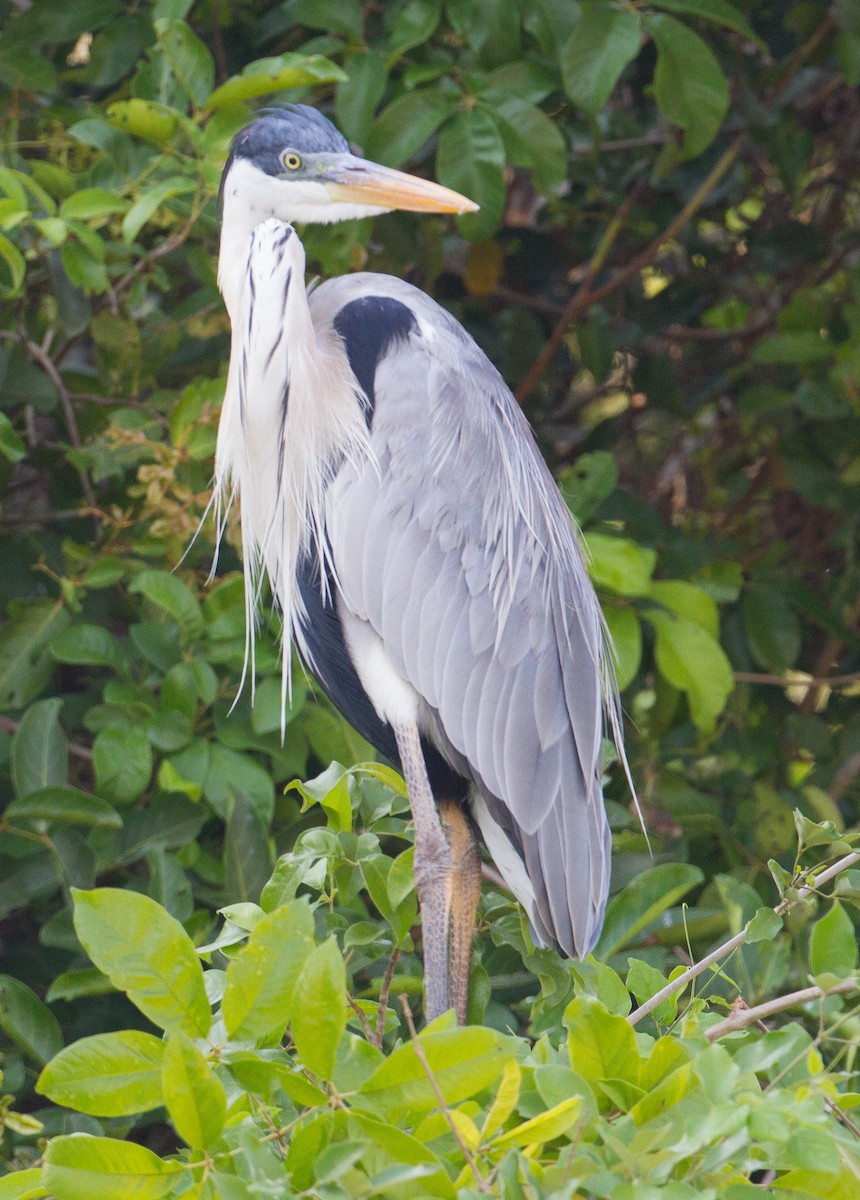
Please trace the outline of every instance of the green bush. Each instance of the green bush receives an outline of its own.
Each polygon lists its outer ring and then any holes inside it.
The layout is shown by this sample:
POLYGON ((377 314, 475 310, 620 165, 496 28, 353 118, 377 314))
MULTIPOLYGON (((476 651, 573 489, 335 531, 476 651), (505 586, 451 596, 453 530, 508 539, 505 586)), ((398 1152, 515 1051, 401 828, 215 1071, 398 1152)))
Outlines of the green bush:
MULTIPOLYGON (((815 853, 843 859, 855 844, 860 768, 860 638, 857 168, 860 23, 852 3, 669 2, 329 0, 79 0, 0 4, 0 532, 0 1048, 5 1088, 0 1199, 40 1192, 42 1135, 61 1159, 72 1131, 130 1139, 103 1162, 218 1162, 217 1194, 366 1194, 383 1171, 393 1194, 434 1194, 469 1170, 446 1117, 404 1099, 389 1116, 353 1100, 382 1062, 420 1062, 401 1017, 375 1015, 380 997, 406 995, 418 1018, 421 1003, 408 808, 399 783, 349 730, 298 671, 282 744, 277 616, 265 610, 258 638, 255 704, 240 690, 246 643, 234 513, 213 583, 211 526, 204 523, 230 334, 215 280, 218 178, 230 138, 258 105, 295 99, 320 104, 370 156, 435 176, 479 200, 482 212, 452 224, 405 214, 303 233, 312 274, 381 269, 411 278, 454 310, 517 390, 584 534, 618 656, 629 752, 654 852, 650 857, 621 770, 606 765, 614 848, 613 895, 597 963, 574 966, 533 947, 510 896, 485 886, 475 958, 471 1031, 431 1030, 456 1059, 480 1035, 497 1072, 466 1096, 444 1092, 460 1137, 499 1195, 560 1195, 745 1194, 772 1169, 786 1195, 851 1195, 856 992, 805 1003, 796 1023, 705 1043, 710 1014, 696 1000, 635 1035, 637 1052, 607 1092, 598 1062, 572 1092, 567 1044, 577 1028, 619 1028, 627 1006, 752 922, 747 942, 706 985, 713 1003, 758 1005, 855 972, 857 870, 839 874, 831 907, 794 903, 779 926, 768 906, 795 893, 815 853), (159 904, 205 954, 210 989, 260 917, 302 897, 314 904, 315 969, 331 971, 327 1033, 244 1049, 272 1064, 242 1079, 210 1049, 202 1023, 161 1039, 122 994, 136 992, 74 921, 71 894, 99 885, 159 904), (35 1075, 96 1037, 140 1063, 153 1106, 93 1115, 79 1101, 45 1109, 35 1075), (691 1085, 671 1103, 661 1081, 676 1071, 691 1085), (666 1108, 637 1122, 636 1104, 657 1094, 666 1108), (213 1140, 174 1158, 178 1136, 213 1140), (363 1019, 343 1002, 339 962, 363 1019), (261 1149, 252 1123, 272 1121, 261 1149), (360 1121, 384 1125, 379 1144, 360 1121)), ((190 1167, 169 1165, 148 1179, 153 1195, 195 1191, 190 1167)), ((55 1194, 95 1195, 93 1182, 53 1161, 55 1194)), ((426 1053, 444 1091, 446 1054, 426 1053)))

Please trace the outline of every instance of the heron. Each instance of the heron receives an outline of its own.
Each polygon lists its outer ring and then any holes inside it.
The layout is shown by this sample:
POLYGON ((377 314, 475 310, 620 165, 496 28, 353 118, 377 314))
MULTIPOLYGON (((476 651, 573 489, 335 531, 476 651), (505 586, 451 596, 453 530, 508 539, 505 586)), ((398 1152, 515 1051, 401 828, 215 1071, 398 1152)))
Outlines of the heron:
POLYGON ((397 210, 449 214, 473 212, 478 205, 446 187, 363 159, 317 108, 291 105, 258 113, 233 139, 220 187, 221 226, 218 280, 232 328, 227 384, 217 439, 214 492, 220 538, 229 504, 239 498, 247 616, 246 673, 254 670, 253 624, 266 574, 283 621, 283 705, 287 703, 291 650, 355 730, 404 773, 414 828, 414 876, 421 917, 427 1020, 453 1007, 460 1024, 466 1020, 472 947, 481 879, 481 843, 528 916, 534 942, 580 958, 592 949, 600 932, 609 888, 611 839, 602 796, 601 749, 605 730, 621 745, 619 710, 602 616, 568 511, 519 406, 498 371, 456 319, 420 289, 387 274, 359 272, 305 288, 305 253, 294 225, 343 221, 397 210))

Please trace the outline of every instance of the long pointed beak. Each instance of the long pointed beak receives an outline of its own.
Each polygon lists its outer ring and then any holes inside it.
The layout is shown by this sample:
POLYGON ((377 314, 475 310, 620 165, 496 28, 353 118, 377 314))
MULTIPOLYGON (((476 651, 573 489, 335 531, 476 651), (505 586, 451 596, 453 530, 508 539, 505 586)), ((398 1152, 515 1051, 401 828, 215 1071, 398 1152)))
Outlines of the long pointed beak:
POLYGON ((353 156, 345 156, 342 160, 328 169, 325 175, 325 185, 334 200, 348 202, 391 210, 397 210, 464 214, 477 211, 479 206, 471 200, 444 186, 353 156))

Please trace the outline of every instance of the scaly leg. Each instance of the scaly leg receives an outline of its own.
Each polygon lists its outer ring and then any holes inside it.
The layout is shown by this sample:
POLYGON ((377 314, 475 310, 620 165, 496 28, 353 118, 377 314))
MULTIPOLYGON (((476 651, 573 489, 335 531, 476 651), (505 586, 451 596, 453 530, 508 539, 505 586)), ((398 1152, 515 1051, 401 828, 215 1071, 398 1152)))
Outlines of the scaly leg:
POLYGON ((425 993, 425 1015, 430 1022, 447 1010, 449 1005, 448 962, 448 931, 450 911, 450 877, 452 869, 452 855, 436 809, 427 774, 417 725, 410 724, 394 728, 402 768, 409 795, 415 831, 414 875, 421 914, 424 953, 425 993))
POLYGON ((461 1025, 466 1023, 472 947, 481 882, 481 863, 478 843, 471 824, 461 806, 451 800, 440 803, 441 822, 450 848, 452 863, 449 887, 450 921, 450 965, 449 998, 461 1025))

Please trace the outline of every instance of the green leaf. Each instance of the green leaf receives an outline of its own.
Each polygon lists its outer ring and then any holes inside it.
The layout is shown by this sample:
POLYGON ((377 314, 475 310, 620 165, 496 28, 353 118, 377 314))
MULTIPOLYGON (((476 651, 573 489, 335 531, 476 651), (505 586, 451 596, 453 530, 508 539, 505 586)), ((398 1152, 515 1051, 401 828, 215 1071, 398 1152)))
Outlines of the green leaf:
POLYGON ((12 241, 7 238, 4 234, 0 234, 0 260, 7 268, 6 272, 0 271, 0 293, 10 296, 17 294, 24 280, 26 272, 26 265, 24 257, 12 241))
POLYGON ((322 83, 343 82, 348 78, 343 70, 332 61, 320 55, 305 56, 299 53, 286 53, 279 56, 257 60, 244 68, 242 72, 214 90, 205 101, 204 107, 211 111, 257 98, 287 89, 322 83))
MULTIPOLYGON (((447 1103, 453 1106, 495 1084, 513 1057, 512 1045, 501 1033, 482 1027, 424 1030, 418 1036, 428 1064, 447 1103)), ((413 1044, 409 1042, 396 1049, 359 1088, 353 1102, 368 1106, 385 1119, 395 1120, 405 1112, 413 1118, 437 1108, 438 1100, 413 1044)))
POLYGON ((845 978, 855 973, 858 961, 858 947, 857 936, 852 920, 839 901, 835 900, 826 914, 813 925, 810 937, 809 961, 812 974, 817 975, 826 973, 845 978))
POLYGON ((25 984, 8 975, 0 975, 0 1029, 30 1058, 41 1064, 45 1063, 61 1050, 63 1041, 59 1024, 51 1011, 25 984))
POLYGON ((631 608, 624 608, 611 602, 603 602, 603 612, 614 652, 613 660, 615 669, 616 683, 619 691, 623 691, 635 678, 640 666, 642 653, 642 632, 641 621, 637 612, 631 608))
POLYGON ((294 900, 270 912, 256 924, 243 950, 229 963, 222 1007, 222 1014, 228 1034, 232 1039, 258 1041, 283 1032, 290 1020, 293 994, 303 967, 313 948, 313 917, 306 901, 294 900))
POLYGON ((102 888, 87 892, 71 889, 75 904, 74 923, 78 937, 95 965, 106 974, 117 989, 126 991, 131 1001, 159 1027, 168 1031, 180 1030, 194 1036, 205 1036, 209 1030, 211 1015, 200 964, 192 942, 179 922, 148 897, 120 889, 102 888))
POLYGON ((546 191, 555 191, 567 176, 567 145, 557 125, 540 109, 517 96, 507 95, 491 105, 495 120, 504 141, 507 159, 512 165, 534 167, 539 185, 546 191))
POLYGON ((668 682, 686 693, 691 717, 698 728, 707 733, 713 731, 716 721, 734 687, 734 678, 730 662, 716 639, 694 622, 667 612, 649 609, 643 614, 654 628, 656 635, 655 657, 658 668, 668 682))
POLYGON ((148 787, 153 767, 153 757, 151 744, 145 730, 136 726, 125 728, 115 726, 100 730, 93 744, 93 763, 98 791, 118 805, 130 804, 148 787))
POLYGON ((184 195, 195 190, 193 181, 177 176, 160 182, 140 193, 124 218, 122 224, 123 239, 127 243, 133 242, 141 229, 167 200, 179 195, 184 195))
POLYGON ((148 1111, 162 1105, 161 1068, 165 1045, 159 1038, 141 1031, 127 1030, 86 1037, 63 1049, 43 1070, 36 1085, 38 1091, 56 1103, 99 1117, 129 1116, 148 1111))
POLYGON ((63 221, 86 220, 109 215, 124 211, 129 202, 113 192, 97 188, 89 188, 77 191, 63 201, 59 210, 59 216, 63 221))
POLYGON ((164 1049, 161 1081, 165 1104, 174 1127, 186 1143, 194 1149, 202 1149, 211 1145, 221 1135, 226 1117, 227 1101, 223 1086, 204 1056, 192 1040, 181 1032, 175 1031, 169 1035, 164 1049))
POLYGON ((291 1028, 296 1047, 304 1065, 321 1079, 331 1080, 338 1046, 346 1026, 347 1014, 346 987, 346 973, 342 955, 335 939, 331 937, 315 948, 305 960, 296 987, 297 994, 304 997, 313 997, 313 1002, 295 1006, 291 1018, 291 1028))
POLYGON ((590 532, 583 535, 589 572, 596 585, 626 596, 640 596, 648 593, 651 585, 651 579, 657 560, 656 551, 625 538, 590 532))
POLYGON ((329 826, 337 830, 352 830, 352 805, 350 791, 351 771, 334 761, 321 775, 305 783, 294 781, 289 784, 287 790, 296 790, 302 797, 302 812, 307 811, 313 803, 318 803, 327 813, 329 826))
POLYGON ((706 43, 685 25, 671 17, 662 15, 647 15, 644 22, 654 41, 658 54, 654 78, 654 91, 658 106, 665 117, 684 130, 683 150, 685 157, 694 157, 709 145, 719 131, 729 106, 728 84, 718 61, 706 43))
POLYGON ((615 490, 618 480, 618 469, 613 454, 600 450, 580 455, 575 464, 562 472, 557 481, 566 503, 580 525, 584 524, 594 512, 615 490))
POLYGON ((363 31, 363 7, 358 0, 295 0, 290 6, 290 14, 293 21, 332 33, 339 34, 350 39, 361 39, 363 31))
POLYGON ((69 617, 62 604, 46 600, 33 601, 14 601, 8 605, 8 619, 0 634, 0 709, 23 708, 40 693, 54 668, 54 661, 48 653, 47 647, 52 638, 69 623, 69 617))
POLYGON ((0 1200, 34 1200, 47 1195, 47 1190, 42 1183, 42 1172, 41 1167, 21 1170, 14 1170, 0 1178, 0 1200))
POLYGON ((87 295, 99 295, 109 288, 109 278, 104 262, 104 254, 94 255, 92 247, 68 241, 61 246, 62 265, 69 281, 87 295))
POLYGON ((241 792, 236 795, 226 828, 224 859, 227 894, 239 901, 256 901, 270 876, 273 863, 267 828, 257 808, 241 792))
POLYGON ((769 671, 779 673, 790 667, 796 662, 801 646, 801 631, 797 615, 785 596, 774 588, 752 587, 744 592, 742 603, 743 620, 750 652, 758 665, 769 671))
POLYGON ((658 917, 677 902, 689 891, 703 881, 703 873, 697 866, 679 863, 665 863, 642 872, 609 902, 602 932, 595 952, 599 958, 607 958, 629 943, 658 917))
MULTIPOLYGON (((26 457, 27 451, 26 443, 16 432, 9 417, 4 413, 0 413, 0 453, 8 462, 17 463, 21 461, 26 457)), ((2 245, 0 245, 0 252, 2 252, 2 245)))
POLYGON ((179 127, 179 116, 177 112, 166 105, 136 97, 117 101, 108 106, 105 115, 110 124, 134 137, 142 138, 160 147, 164 147, 173 137, 179 127))
POLYGON ((11 752, 12 779, 16 796, 20 798, 45 788, 65 784, 68 776, 68 741, 59 723, 59 714, 62 708, 62 700, 53 698, 35 703, 26 710, 12 739, 11 752))
MULTIPOLYGON (((639 1007, 664 988, 668 981, 660 971, 642 960, 629 958, 628 963, 628 971, 626 981, 627 988, 635 997, 639 1007)), ((678 994, 665 998, 652 1012, 653 1019, 659 1023, 669 1023, 675 1019, 678 1001, 678 994)))
POLYGON ((213 59, 205 43, 198 38, 184 21, 158 18, 153 21, 161 51, 170 65, 174 77, 187 98, 194 106, 202 107, 211 92, 215 71, 213 59))
POLYGON ((102 995, 109 994, 114 990, 110 982, 104 974, 95 967, 69 970, 56 976, 46 994, 46 1001, 51 1003, 57 1000, 73 1000, 83 996, 102 995))
POLYGON ((439 23, 441 12, 441 0, 408 0, 398 14, 389 39, 391 54, 401 54, 429 40, 439 23))
POLYGON ((175 1161, 165 1161, 141 1145, 107 1138, 75 1134, 51 1138, 45 1151, 43 1177, 44 1183, 57 1200, 120 1200, 158 1200, 174 1189, 183 1175, 191 1176, 186 1165, 175 1161))
POLYGON ((771 941, 780 931, 783 927, 783 918, 771 908, 763 907, 758 909, 747 925, 746 930, 746 940, 747 944, 763 941, 771 941))
POLYGON ((832 357, 835 351, 834 344, 817 331, 800 329, 777 333, 770 337, 758 341, 753 348, 751 356, 757 363, 785 365, 803 365, 821 362, 832 357))
POLYGON ((572 102, 589 115, 596 115, 607 101, 625 67, 639 52, 642 36, 640 19, 637 13, 626 9, 614 9, 603 5, 595 4, 585 7, 581 17, 561 51, 560 60, 564 89, 572 102))
POLYGON ((123 658, 119 644, 114 636, 107 630, 102 627, 89 624, 76 624, 64 630, 52 639, 50 647, 52 655, 60 662, 86 665, 116 667, 122 662, 123 658))
POLYGON ((743 13, 725 0, 654 0, 653 6, 659 9, 697 17, 732 30, 760 46, 763 44, 751 27, 743 13))
POLYGON ((652 581, 648 591, 649 596, 665 607, 699 625, 715 638, 719 637, 719 613, 714 599, 700 587, 688 582, 672 580, 673 581, 652 581))
POLYGON ((121 828, 122 819, 112 806, 101 798, 68 786, 55 786, 41 789, 12 802, 5 811, 5 818, 13 823, 22 822, 42 821, 48 824, 76 824, 105 828, 121 828))
POLYGON ((400 166, 414 155, 456 109, 456 99, 431 90, 417 90, 400 96, 388 106, 376 120, 370 132, 367 147, 367 156, 385 165, 400 166))
POLYGON ((338 127, 348 139, 364 146, 368 137, 376 108, 384 96, 387 77, 387 63, 384 55, 368 50, 363 50, 352 55, 347 62, 348 78, 337 87, 335 102, 335 114, 338 127))
POLYGON ((129 585, 129 590, 134 593, 140 593, 179 624, 185 638, 190 638, 202 632, 203 626, 202 613, 196 597, 189 587, 175 574, 152 570, 147 570, 140 573, 129 585))
POLYGON ((439 136, 436 159, 436 171, 440 182, 481 205, 481 211, 458 218, 459 226, 464 235, 474 240, 489 237, 499 225, 503 211, 506 191, 503 173, 505 158, 504 144, 496 122, 484 107, 477 107, 457 112, 444 126, 439 136))
POLYGON ((634 1030, 625 1018, 612 1014, 594 997, 582 995, 571 1001, 564 1013, 563 1024, 568 1030, 568 1049, 573 1069, 590 1083, 612 1080, 619 1080, 634 1084, 638 1082, 640 1063, 634 1030))
POLYGON ((558 1137, 565 1133, 579 1120, 583 1105, 582 1096, 571 1096, 548 1109, 495 1137, 492 1142, 493 1149, 510 1147, 514 1145, 524 1147, 541 1145, 558 1137))

